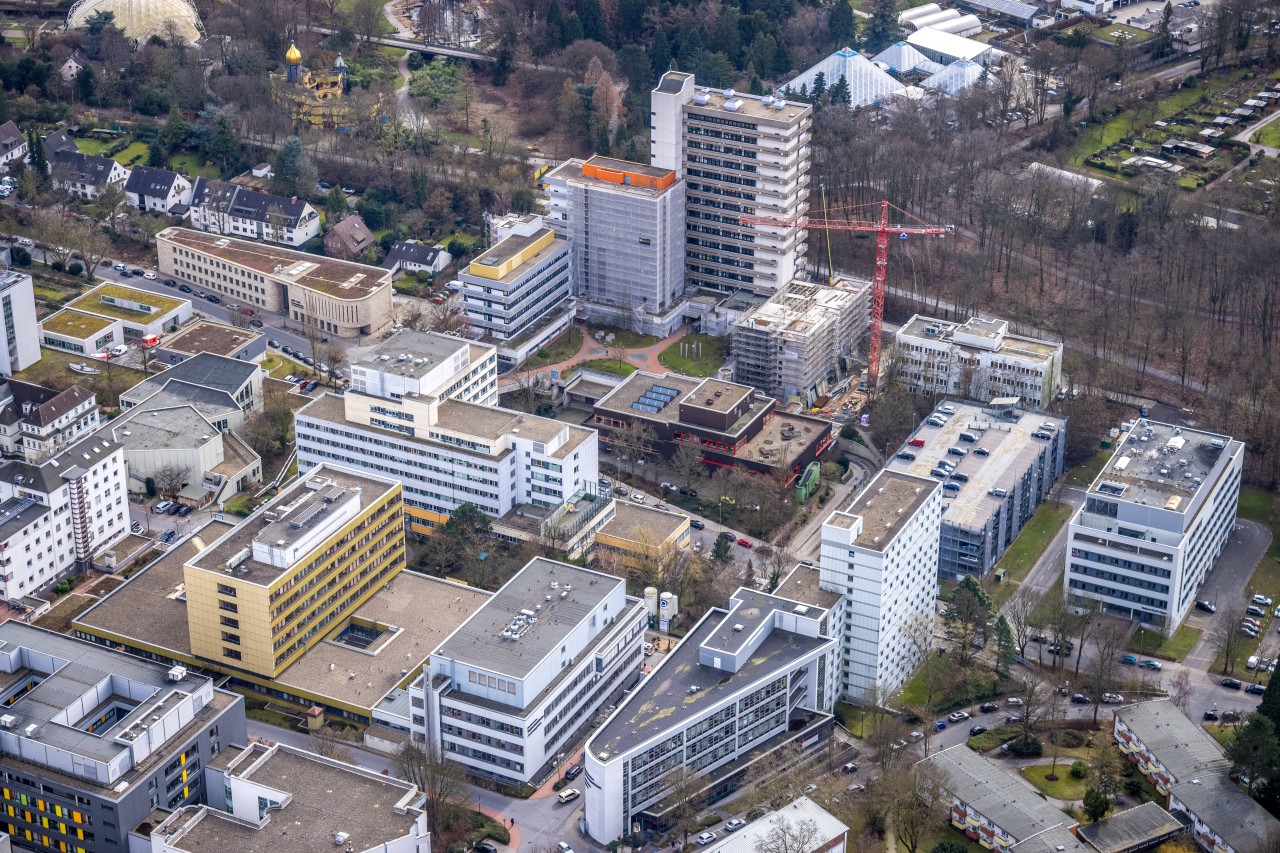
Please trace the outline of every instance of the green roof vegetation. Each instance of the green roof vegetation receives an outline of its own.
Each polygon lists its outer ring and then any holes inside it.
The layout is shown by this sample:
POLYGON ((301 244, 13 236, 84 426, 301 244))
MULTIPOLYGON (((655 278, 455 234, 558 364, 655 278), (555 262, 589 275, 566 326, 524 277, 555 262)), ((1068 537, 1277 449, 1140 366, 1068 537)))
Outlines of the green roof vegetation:
POLYGON ((113 320, 69 309, 65 309, 47 317, 41 321, 41 327, 44 332, 80 339, 91 337, 111 325, 113 320))
POLYGON ((180 308, 185 300, 151 293, 112 283, 104 283, 68 304, 68 307, 121 320, 136 321, 143 319, 157 319, 180 308), (150 306, 154 311, 150 313, 131 310, 102 301, 105 296, 150 306))

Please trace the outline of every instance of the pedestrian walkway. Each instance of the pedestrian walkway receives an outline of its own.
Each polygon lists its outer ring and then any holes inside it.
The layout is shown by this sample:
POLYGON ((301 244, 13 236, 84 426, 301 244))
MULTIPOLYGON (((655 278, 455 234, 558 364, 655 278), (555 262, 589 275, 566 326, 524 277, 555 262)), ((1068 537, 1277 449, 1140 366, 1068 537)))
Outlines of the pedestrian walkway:
POLYGON ((508 829, 510 837, 509 843, 505 846, 513 850, 518 850, 521 845, 521 841, 522 837, 519 829, 514 823, 514 819, 508 817, 501 812, 495 809, 481 805, 477 809, 482 813, 498 822, 508 829))
MULTIPOLYGON (((583 339, 577 353, 556 363, 505 375, 499 385, 499 393, 505 393, 516 390, 519 386, 518 376, 549 375, 553 370, 560 374, 584 361, 608 358, 614 355, 609 346, 594 339, 593 334, 595 330, 588 326, 582 326, 583 339)), ((669 371, 659 362, 659 354, 690 332, 687 326, 682 326, 677 331, 658 342, 647 347, 625 350, 624 360, 641 370, 664 374, 669 371)))

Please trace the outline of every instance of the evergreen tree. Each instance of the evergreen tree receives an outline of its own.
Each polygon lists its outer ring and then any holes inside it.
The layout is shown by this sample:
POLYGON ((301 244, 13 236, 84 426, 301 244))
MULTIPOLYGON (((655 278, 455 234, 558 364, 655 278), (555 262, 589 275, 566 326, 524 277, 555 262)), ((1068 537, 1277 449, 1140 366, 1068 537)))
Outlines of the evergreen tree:
POLYGON ((1172 49, 1172 36, 1171 27, 1172 3, 1166 3, 1160 22, 1157 28, 1151 54, 1153 58, 1158 59, 1168 54, 1172 49))
POLYGON ((818 104, 827 90, 827 86, 824 72, 819 71, 815 76, 812 87, 810 91, 810 99, 812 103, 818 104))
POLYGON ((213 131, 205 147, 204 156, 210 161, 217 164, 224 170, 229 167, 238 154, 238 142, 229 119, 225 114, 219 114, 214 123, 213 131))
POLYGON ((647 92, 653 86, 653 76, 649 57, 642 46, 635 44, 629 44, 623 46, 617 53, 617 58, 619 71, 628 82, 630 90, 634 92, 647 92))
POLYGON ((1083 801, 1083 807, 1087 818, 1092 822, 1096 822, 1104 818, 1110 808, 1110 803, 1107 797, 1095 789, 1089 787, 1086 791, 1083 801))
POLYGON ((562 32, 561 42, 566 46, 580 40, 584 37, 584 32, 582 22, 579 16, 576 12, 572 12, 567 17, 562 32))
POLYGON ((325 203, 326 221, 331 225, 339 222, 348 215, 349 209, 348 199, 340 186, 333 186, 326 196, 325 203))
POLYGON ((30 163, 37 189, 46 185, 49 179, 49 168, 42 140, 33 127, 28 132, 28 142, 30 163))
POLYGON ((872 13, 865 32, 865 41, 867 49, 877 53, 892 44, 897 39, 899 32, 897 0, 872 0, 872 13))
POLYGON ((185 143, 192 131, 191 127, 182 117, 180 112, 175 109, 170 112, 165 124, 161 129, 159 138, 167 152, 172 152, 185 143))
POLYGON ((1000 615, 997 620, 995 628, 996 650, 995 668, 997 675, 1008 675, 1018 656, 1014 637, 1010 626, 1004 615, 1000 615))
POLYGON ((158 140, 152 140, 148 148, 148 152, 147 165, 151 167, 160 168, 164 167, 167 161, 167 157, 163 147, 158 140))
POLYGON ((559 49, 568 45, 564 40, 566 23, 564 13, 558 0, 552 0, 546 14, 546 25, 548 38, 553 49, 559 49))
POLYGON ((644 18, 649 6, 648 0, 620 0, 617 6, 617 15, 619 36, 622 41, 633 42, 643 33, 645 23, 644 18))
POLYGON ((773 76, 777 79, 782 79, 788 76, 792 69, 792 62, 790 53, 785 40, 778 40, 774 56, 773 76))
POLYGON ((493 66, 491 80, 494 85, 500 87, 505 85, 511 73, 513 62, 513 57, 511 49, 503 45, 497 53, 493 66))
POLYGON ((577 0, 577 14, 582 24, 583 37, 606 44, 608 43, 608 36, 606 30, 604 15, 600 0, 577 0))
POLYGON ((659 26, 656 30, 650 49, 651 67, 653 79, 657 80, 670 69, 672 57, 670 42, 665 30, 659 26))
POLYGON ((96 81, 93 66, 86 65, 78 70, 74 78, 76 96, 79 101, 86 104, 91 103, 96 89, 96 81))
POLYGON ((1274 771, 1275 766, 1280 759, 1280 742, 1277 738, 1276 729, 1270 718, 1256 711, 1248 717, 1247 723, 1237 732, 1236 738, 1227 746, 1225 757, 1232 762, 1232 773, 1248 778, 1248 789, 1251 796, 1261 786, 1268 774, 1274 771))
POLYGON ((831 36, 840 47, 851 46, 856 38, 856 26, 851 4, 846 0, 837 0, 829 14, 828 25, 831 36))
POLYGON ((1267 686, 1256 712, 1270 718, 1276 730, 1280 732, 1280 679, 1272 679, 1267 686), (1278 685, 1273 687, 1273 683, 1278 685))
POLYGON ((609 135, 607 122, 601 122, 597 135, 596 146, 596 153, 603 156, 612 156, 612 145, 609 135))
POLYGON ((851 105, 851 91, 846 77, 842 74, 838 80, 828 91, 828 100, 833 105, 851 105))
POLYGON ((294 196, 302 194, 310 190, 316 181, 316 171, 305 152, 299 137, 289 136, 284 142, 278 152, 274 165, 273 187, 277 193, 286 196, 294 196))

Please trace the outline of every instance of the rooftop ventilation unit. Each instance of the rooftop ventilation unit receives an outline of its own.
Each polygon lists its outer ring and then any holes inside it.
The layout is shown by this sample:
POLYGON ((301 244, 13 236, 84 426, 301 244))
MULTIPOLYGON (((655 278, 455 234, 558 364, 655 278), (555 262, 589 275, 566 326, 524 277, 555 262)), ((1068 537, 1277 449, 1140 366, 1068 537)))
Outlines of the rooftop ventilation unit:
POLYGON ((176 665, 167 671, 167 680, 171 682, 181 682, 186 676, 188 671, 184 666, 176 665))
POLYGON ((736 633, 743 631, 745 626, 740 623, 732 625, 732 631, 736 633))
POLYGON ((9 714, 0 716, 0 728, 8 729, 12 729, 17 722, 17 718, 13 715, 9 714))

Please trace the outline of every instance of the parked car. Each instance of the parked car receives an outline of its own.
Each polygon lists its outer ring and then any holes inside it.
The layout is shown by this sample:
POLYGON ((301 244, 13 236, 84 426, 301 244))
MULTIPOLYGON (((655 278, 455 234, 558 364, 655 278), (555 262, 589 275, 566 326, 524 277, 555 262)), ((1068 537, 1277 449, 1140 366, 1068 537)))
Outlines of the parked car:
POLYGON ((574 788, 568 788, 561 791, 557 798, 559 803, 564 804, 574 800, 581 796, 581 791, 574 788))
POLYGON ((842 766, 842 773, 849 774, 856 773, 860 766, 854 762, 848 762, 842 766))
POLYGON ((1156 671, 1162 670, 1163 666, 1161 662, 1149 659, 1145 659, 1140 662, 1139 667, 1149 669, 1156 671))
POLYGON ((179 291, 183 293, 191 294, 194 290, 188 285, 184 283, 178 285, 179 291))
POLYGON ((1018 697, 1008 697, 1006 700, 1006 705, 1010 707, 1018 707, 1023 705, 1024 703, 1022 699, 1018 697))
POLYGON ((1005 719, 1007 724, 1014 724, 1021 723, 1025 720, 1022 715, 1014 714, 1010 714, 1005 719))
POLYGON ((214 294, 206 294, 205 299, 211 303, 216 304, 221 304, 221 298, 214 294))
POLYGON ((112 356, 118 357, 125 355, 128 351, 128 346, 124 344, 118 344, 110 350, 112 356))
POLYGON ((1246 613, 1251 616, 1257 617, 1261 617, 1265 616, 1266 611, 1262 608, 1256 605, 1249 605, 1246 609, 1246 613))
MULTIPOLYGON (((117 263, 113 265, 113 270, 120 272, 127 272, 128 268, 125 264, 121 263, 117 263)), ((20 245, 22 242, 20 239, 19 241, 20 245)))
POLYGON ((982 734, 988 731, 987 727, 980 725, 975 725, 970 728, 969 732, 971 736, 977 736, 982 734))
POLYGON ((1220 683, 1225 688, 1233 690, 1240 690, 1242 687, 1242 682, 1234 678, 1228 677, 1222 679, 1220 683))
POLYGON ((164 513, 172 506, 174 502, 169 500, 164 500, 153 506, 153 511, 158 514, 164 513))
POLYGON ((478 851, 478 853, 497 853, 497 849, 493 844, 483 841, 477 841, 474 845, 474 850, 478 851))
POLYGON ((641 504, 645 503, 647 499, 647 495, 645 493, 638 491, 631 492, 631 500, 636 503, 641 504))
POLYGON ((579 776, 583 771, 583 764, 574 764, 567 769, 564 775, 564 779, 571 781, 579 776))
POLYGON ((269 339, 267 342, 268 346, 275 349, 279 349, 281 346, 280 342, 274 339, 269 339))
POLYGON ((706 527, 705 523, 701 520, 697 519, 690 519, 690 528, 697 530, 702 530, 706 527))
POLYGON ((908 739, 913 742, 918 742, 922 740, 924 736, 922 732, 918 731, 913 731, 909 733, 908 739))
POLYGON ((179 508, 177 513, 179 517, 186 517, 190 515, 194 510, 190 505, 183 505, 179 507, 179 508))
POLYGON ((177 503, 171 503, 171 505, 166 509, 165 514, 169 516, 174 516, 178 514, 182 509, 182 505, 177 503))
POLYGON ((1216 612, 1216 606, 1208 601, 1202 600, 1197 600, 1195 604, 1195 609, 1199 611, 1212 614, 1216 612))
POLYGON ((566 842, 560 841, 562 842, 558 842, 557 847, 560 853, 573 853, 571 846, 566 842))
POLYGON ((144 279, 151 280, 156 280, 158 275, 154 272, 148 271, 143 274, 144 279))
POLYGON ((142 526, 141 522, 135 520, 131 522, 130 528, 131 532, 136 534, 142 532, 142 526))
POLYGON ((133 268, 128 271, 130 275, 136 277, 140 277, 144 276, 145 272, 141 269, 137 268, 133 268))
POLYGON ((952 713, 948 717, 948 721, 952 723, 960 722, 969 719, 970 715, 966 712, 962 711, 957 711, 952 713))
POLYGON ((643 654, 646 656, 650 656, 654 653, 655 649, 653 643, 647 642, 643 646, 643 654))
POLYGON ((1273 602, 1272 598, 1259 594, 1255 594, 1251 600, 1253 604, 1267 606, 1271 606, 1273 602))
POLYGON ((1209 710, 1204 712, 1203 716, 1203 720, 1208 721, 1219 721, 1219 716, 1216 710, 1209 710))
POLYGON ((1249 685, 1244 688, 1245 693, 1256 695, 1262 695, 1265 691, 1265 686, 1260 684, 1255 683, 1249 685))
POLYGON ((940 731, 944 730, 949 726, 945 720, 937 720, 934 725, 934 731, 940 731))
POLYGON ((1091 700, 1086 694, 1076 693, 1071 696, 1071 702, 1074 704, 1091 704, 1091 700))
POLYGON ((162 282, 165 286, 170 287, 178 287, 178 282, 171 278, 165 278, 162 282))
POLYGON ((1123 695, 1112 693, 1104 693, 1102 696, 1102 702, 1108 704, 1120 704, 1125 701, 1123 695))
POLYGON ((1119 658, 1119 662, 1123 665, 1130 666, 1136 666, 1138 663, 1138 659, 1133 655, 1124 655, 1119 658))
POLYGON ((744 548, 748 548, 749 549, 753 547, 753 542, 745 537, 737 538, 737 544, 744 548))
POLYGON ((987 702, 980 705, 979 710, 984 713, 994 712, 994 711, 998 710, 998 704, 993 702, 987 702))
POLYGON ((724 831, 729 832, 733 832, 745 826, 746 826, 746 821, 738 818, 733 818, 726 822, 724 826, 724 831))
POLYGON ((177 532, 174 530, 168 530, 160 537, 160 541, 166 544, 169 544, 177 540, 177 532))
POLYGON ((717 839, 717 834, 714 832, 708 831, 700 834, 696 837, 697 843, 701 846, 705 846, 713 842, 717 839))

